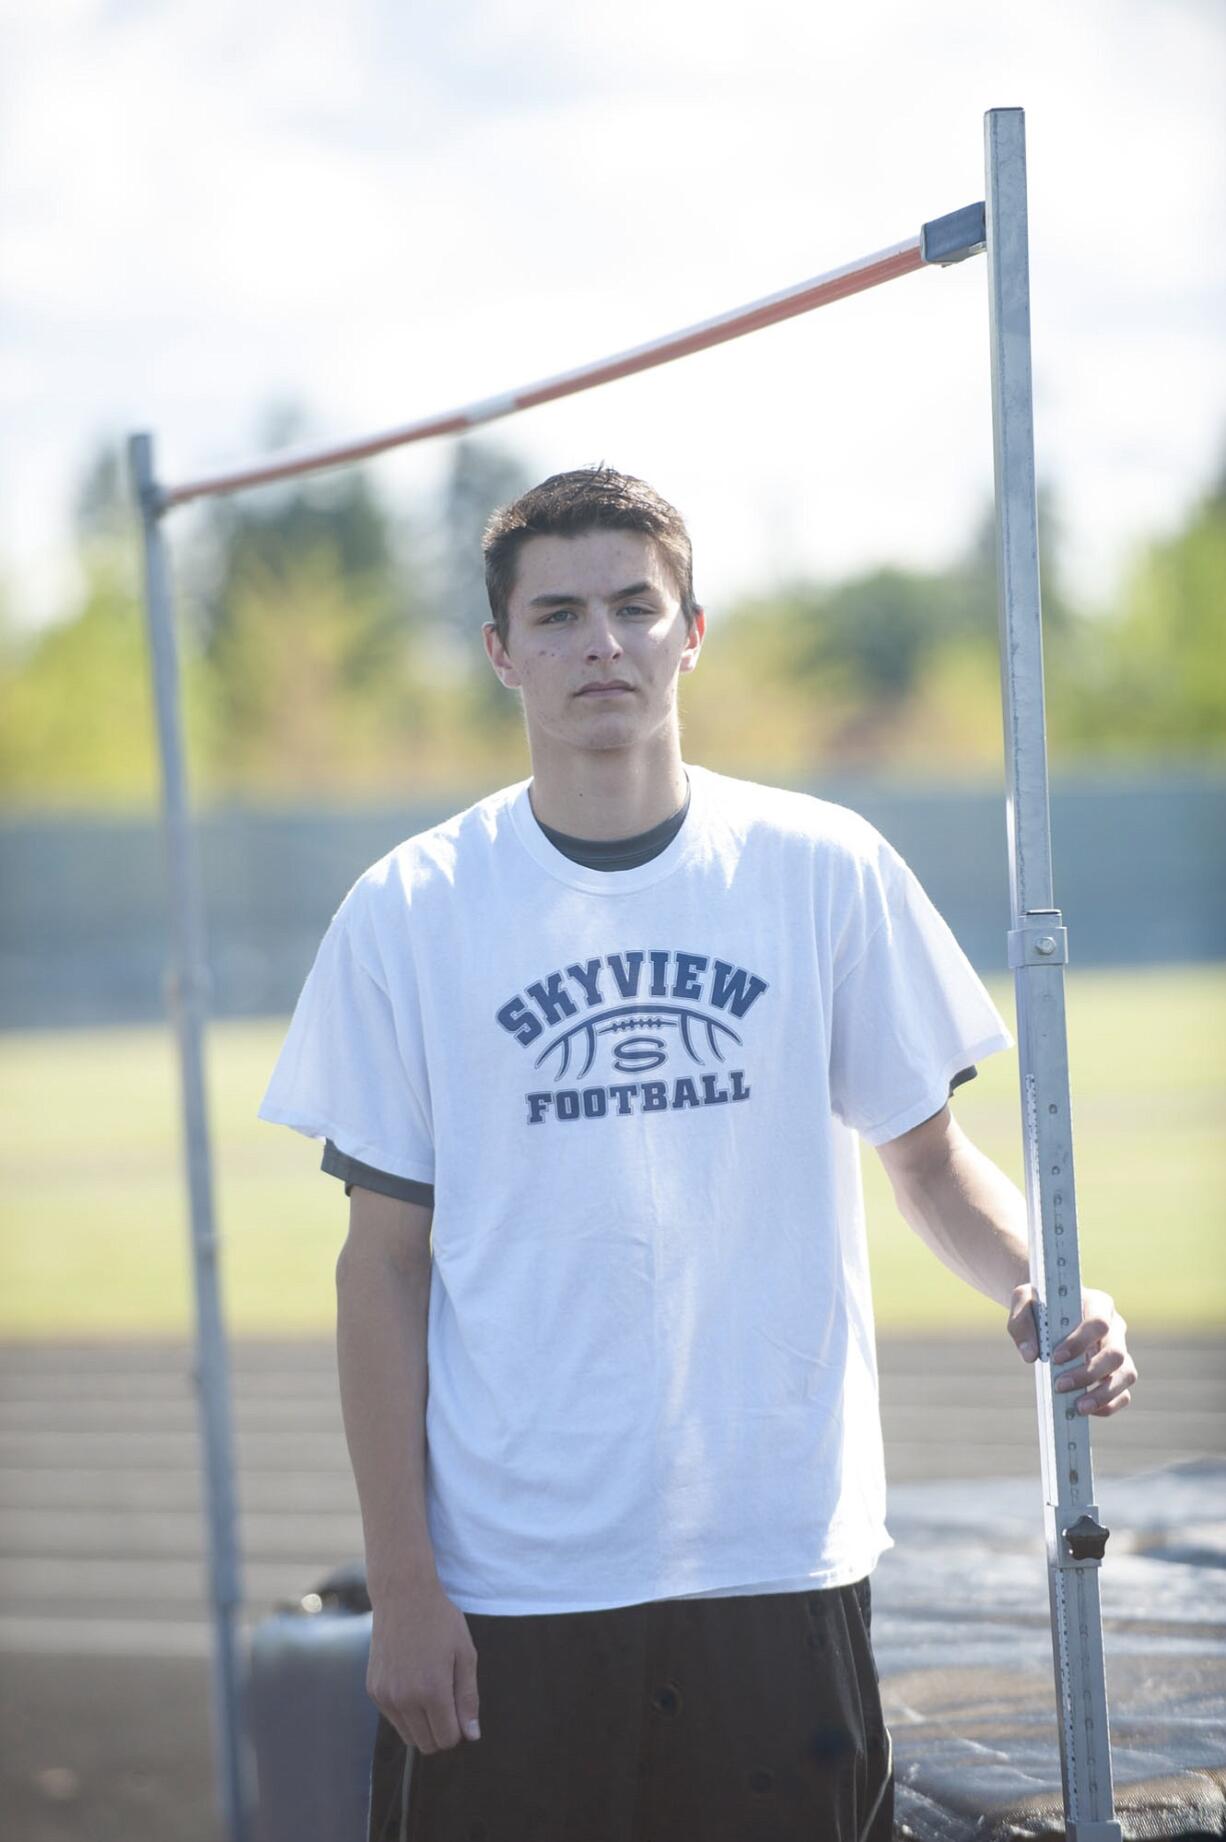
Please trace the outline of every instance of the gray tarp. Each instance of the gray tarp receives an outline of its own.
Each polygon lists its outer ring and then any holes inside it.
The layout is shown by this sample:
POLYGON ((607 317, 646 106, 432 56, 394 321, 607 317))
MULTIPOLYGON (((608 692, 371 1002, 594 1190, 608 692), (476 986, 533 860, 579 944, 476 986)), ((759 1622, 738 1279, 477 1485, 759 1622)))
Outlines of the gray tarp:
MULTIPOLYGON (((900 1485, 890 1491, 888 1521, 896 1543, 874 1574, 874 1642, 895 1751, 899 1835, 925 1842, 1064 1837, 1041 1500, 1035 1482, 1012 1480, 900 1485)), ((1226 1835, 1226 1465, 1200 1462, 1098 1483, 1098 1504, 1111 1534, 1101 1580, 1117 1813, 1127 1839, 1226 1835)))

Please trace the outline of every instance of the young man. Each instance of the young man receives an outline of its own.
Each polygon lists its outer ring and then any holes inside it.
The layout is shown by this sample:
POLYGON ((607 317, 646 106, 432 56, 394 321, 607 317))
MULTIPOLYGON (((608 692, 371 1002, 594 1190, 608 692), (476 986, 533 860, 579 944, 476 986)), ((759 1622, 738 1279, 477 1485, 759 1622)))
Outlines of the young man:
MULTIPOLYGON (((890 1759, 869 1635, 869 1573, 889 1543, 856 1136, 879 1150, 903 1215, 946 1264, 1001 1305, 1023 1358, 1036 1357, 1022 1197, 951 1119, 950 1088, 1011 1039, 981 984, 905 864, 873 828, 847 809, 682 763, 677 682, 697 665, 705 631, 681 517, 643 482, 596 468, 555 476, 494 516, 485 536, 491 665, 523 701, 533 776, 399 846, 357 880, 333 919, 301 997, 260 1114, 325 1141, 324 1164, 351 1194, 349 1234, 338 1263, 338 1358, 343 1413, 363 1517, 373 1625, 368 1688, 381 1713, 371 1778, 370 1842, 645 1842, 645 1838, 889 1838, 893 1821, 890 1759)), ((1088 1292, 1081 1325, 1054 1354, 1083 1411, 1106 1417, 1127 1404, 1136 1374, 1110 1297, 1088 1292)))

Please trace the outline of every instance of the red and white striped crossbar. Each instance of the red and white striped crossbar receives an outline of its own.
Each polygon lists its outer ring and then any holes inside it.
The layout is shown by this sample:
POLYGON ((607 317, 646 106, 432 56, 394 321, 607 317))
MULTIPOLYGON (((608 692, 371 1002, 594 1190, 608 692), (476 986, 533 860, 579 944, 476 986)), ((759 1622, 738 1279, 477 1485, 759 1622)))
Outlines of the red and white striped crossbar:
MULTIPOLYGON (((619 354, 495 397, 372 436, 332 446, 293 451, 161 489, 158 495, 159 512, 200 497, 221 494, 371 457, 393 448, 464 430, 640 372, 733 339, 870 288, 947 257, 929 241, 935 226, 954 225, 966 212, 925 225, 920 235, 734 310, 619 354)), ((973 250, 959 222, 957 259, 973 250)))

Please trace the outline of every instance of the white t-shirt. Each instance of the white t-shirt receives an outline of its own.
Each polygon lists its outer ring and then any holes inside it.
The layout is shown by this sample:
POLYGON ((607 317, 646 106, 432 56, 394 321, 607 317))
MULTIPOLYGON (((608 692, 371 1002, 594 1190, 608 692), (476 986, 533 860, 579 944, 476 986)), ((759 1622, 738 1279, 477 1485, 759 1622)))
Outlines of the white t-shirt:
POLYGON ((514 1615, 598 1609, 664 1598, 838 1586, 866 1575, 889 1544, 857 1134, 877 1145, 924 1121, 944 1105, 953 1075, 1012 1041, 979 979, 902 859, 864 819, 835 804, 689 767, 691 807, 674 841, 647 865, 624 871, 589 870, 556 851, 535 820, 524 781, 396 847, 358 879, 333 918, 301 995, 260 1112, 385 1172, 435 1186, 428 1337, 427 1510, 439 1582, 462 1611, 514 1615))

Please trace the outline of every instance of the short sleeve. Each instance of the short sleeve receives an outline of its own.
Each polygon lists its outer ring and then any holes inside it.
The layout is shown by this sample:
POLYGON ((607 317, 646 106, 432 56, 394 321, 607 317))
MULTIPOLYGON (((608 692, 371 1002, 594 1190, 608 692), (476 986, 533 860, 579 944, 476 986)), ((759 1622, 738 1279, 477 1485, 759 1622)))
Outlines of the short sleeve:
POLYGON ((423 1206, 434 1207, 434 1185, 418 1182, 379 1170, 341 1152, 329 1137, 325 1142, 320 1169, 343 1182, 346 1196, 350 1196, 354 1187, 362 1187, 393 1198, 423 1206))
POLYGON ((331 1140, 340 1151, 366 1165, 418 1183, 434 1182, 434 1154, 427 1086, 415 1018, 395 1013, 388 991, 359 955, 353 938, 353 900, 347 899, 332 920, 297 1002, 290 1027, 259 1110, 259 1117, 318 1139, 331 1140))
POLYGON ((954 1078, 987 1055, 1012 1046, 1012 1037, 976 972, 911 870, 881 838, 879 849, 861 877, 857 898, 861 911, 847 932, 853 948, 849 964, 836 970, 831 1023, 830 1092, 834 1114, 871 1144, 880 1145, 934 1116, 948 1100, 954 1078))

